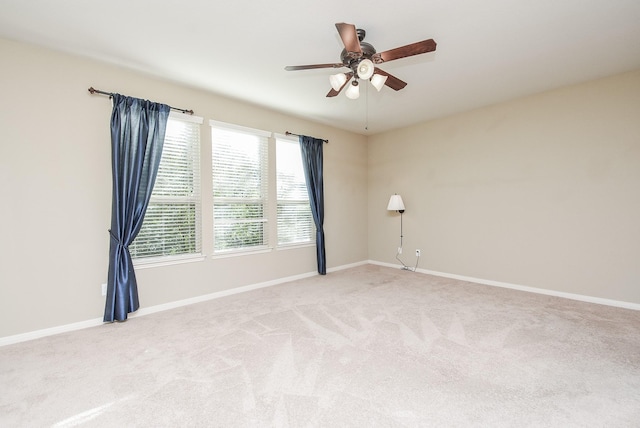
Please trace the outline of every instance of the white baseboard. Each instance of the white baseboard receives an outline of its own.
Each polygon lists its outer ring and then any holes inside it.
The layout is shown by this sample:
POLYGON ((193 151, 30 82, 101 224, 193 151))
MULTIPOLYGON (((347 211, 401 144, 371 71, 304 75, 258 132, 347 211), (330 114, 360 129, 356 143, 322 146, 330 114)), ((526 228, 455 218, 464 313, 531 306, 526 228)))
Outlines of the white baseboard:
MULTIPOLYGON (((447 273, 417 268, 416 272, 481 284, 506 288, 593 303, 635 310, 640 310, 640 304, 601 298, 532 287, 447 273)), ((139 309, 136 313, 129 314, 129 318, 133 318, 219 298, 306 278, 317 275, 316 271, 230 289, 195 297, 139 309)), ((102 317, 88 320, 0 338, 0 346, 8 345, 87 328, 99 326, 104 324, 102 317)), ((367 260, 327 269, 328 273, 335 272, 354 267, 371 264, 400 269, 401 265, 386 263, 373 260, 367 260)))
MULTIPOLYGON (((272 286, 318 275, 316 271, 282 278, 274 280, 243 286, 186 299, 166 303, 140 309, 134 313, 129 314, 129 318, 134 318, 193 304, 253 290, 272 286)), ((102 317, 88 320, 34 331, 0 338, 0 346, 8 345, 27 341, 58 334, 103 325, 104 323, 102 317)), ((369 264, 368 260, 355 263, 326 269, 328 273, 334 272, 362 265, 369 264)))
MULTIPOLYGON (((418 268, 415 272, 426 274, 454 279, 481 284, 540 294, 547 295, 592 303, 635 310, 640 310, 640 304, 629 302, 607 299, 584 295, 526 286, 502 282, 459 275, 441 272, 422 269, 418 268)), ((401 265, 387 263, 370 260, 367 263, 383 266, 401 269, 401 265)))
POLYGON ((365 261, 362 261, 350 264, 338 266, 339 267, 329 268, 327 269, 327 273, 329 273, 347 269, 364 265, 370 264, 371 263, 367 260, 363 260, 365 261))
POLYGON ((0 338, 0 346, 2 346, 38 339, 44 337, 81 329, 99 326, 99 325, 103 324, 102 318, 97 318, 84 321, 39 330, 0 338))

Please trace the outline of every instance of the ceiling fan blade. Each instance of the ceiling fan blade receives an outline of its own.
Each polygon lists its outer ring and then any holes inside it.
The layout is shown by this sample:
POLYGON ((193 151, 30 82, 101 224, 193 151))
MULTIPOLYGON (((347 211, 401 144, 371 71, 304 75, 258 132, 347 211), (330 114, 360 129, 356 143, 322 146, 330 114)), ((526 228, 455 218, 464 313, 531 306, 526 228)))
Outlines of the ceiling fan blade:
POLYGON ((340 88, 338 91, 334 90, 333 88, 327 93, 326 97, 334 97, 338 95, 341 91, 351 80, 353 76, 353 72, 349 72, 351 73, 346 73, 347 78, 345 82, 340 88))
POLYGON ((416 55, 431 52, 436 50, 436 42, 432 39, 422 41, 393 49, 378 53, 374 55, 374 62, 378 63, 382 62, 386 62, 397 59, 416 55), (379 57, 380 61, 376 61, 379 57))
POLYGON ((347 52, 353 53, 362 54, 360 43, 356 30, 355 26, 353 24, 341 23, 336 23, 335 25, 338 31, 347 52))
POLYGON ((308 65, 290 66, 286 66, 285 69, 287 71, 293 71, 313 69, 330 68, 338 68, 345 67, 345 65, 341 63, 331 63, 327 64, 316 64, 308 65))
POLYGON ((388 77, 387 78, 385 85, 397 91, 403 89, 407 84, 407 83, 388 73, 376 67, 375 68, 375 74, 380 74, 388 77))

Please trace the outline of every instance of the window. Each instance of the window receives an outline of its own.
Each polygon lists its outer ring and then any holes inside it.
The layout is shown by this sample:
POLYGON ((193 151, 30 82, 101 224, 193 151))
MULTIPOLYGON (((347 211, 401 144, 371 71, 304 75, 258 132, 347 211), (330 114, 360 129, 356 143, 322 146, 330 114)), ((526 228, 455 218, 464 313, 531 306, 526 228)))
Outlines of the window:
POLYGON ((219 122, 211 121, 212 133, 213 214, 214 218, 214 252, 218 253, 241 250, 254 250, 268 247, 268 141, 269 133, 262 131, 245 128, 219 122))
POLYGON ((134 259, 166 256, 175 256, 201 253, 200 224, 200 125, 203 119, 178 113, 171 112, 168 120, 161 160, 154 188, 141 230, 129 249, 134 259))
POLYGON ((278 136, 276 140, 277 192, 277 220, 278 246, 309 243, 314 242, 315 228, 311 212, 302 162, 300 146, 297 140, 286 139, 278 136))

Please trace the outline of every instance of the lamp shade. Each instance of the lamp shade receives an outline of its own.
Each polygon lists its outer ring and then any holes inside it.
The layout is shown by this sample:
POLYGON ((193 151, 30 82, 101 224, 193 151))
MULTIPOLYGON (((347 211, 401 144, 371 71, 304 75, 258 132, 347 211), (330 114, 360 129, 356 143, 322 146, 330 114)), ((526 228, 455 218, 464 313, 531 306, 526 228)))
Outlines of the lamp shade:
POLYGON ((396 194, 395 194, 391 196, 391 197, 388 204, 387 210, 394 211, 404 211, 405 207, 402 199, 400 195, 396 194))
POLYGON ((344 73, 339 73, 337 74, 331 75, 329 78, 331 86, 335 91, 340 91, 340 90, 345 83, 347 79, 346 74, 344 73))
POLYGON ((352 83, 349 87, 345 92, 346 96, 351 99, 355 99, 359 98, 359 90, 358 81, 354 79, 352 83))
POLYGON ((368 79, 373 75, 374 71, 374 65, 372 61, 368 59, 365 59, 360 61, 357 68, 357 73, 359 78, 364 79, 368 79))
POLYGON ((384 76, 379 74, 374 74, 371 78, 370 80, 372 84, 377 90, 379 92, 382 88, 384 85, 386 81, 388 76, 384 76))

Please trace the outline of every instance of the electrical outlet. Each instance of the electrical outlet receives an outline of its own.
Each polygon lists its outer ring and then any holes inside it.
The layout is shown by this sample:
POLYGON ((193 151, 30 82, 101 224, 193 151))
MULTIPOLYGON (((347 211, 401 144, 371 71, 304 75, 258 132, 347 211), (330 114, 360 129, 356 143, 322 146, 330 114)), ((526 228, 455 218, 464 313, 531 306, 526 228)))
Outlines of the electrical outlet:
POLYGON ((398 247, 398 254, 402 254, 402 247, 398 247))
POLYGON ((106 296, 107 292, 107 285, 108 284, 104 283, 101 285, 102 295, 102 296, 106 296))
POLYGON ((420 249, 416 249, 415 254, 416 252, 416 257, 420 257, 421 255, 421 251, 420 249))

